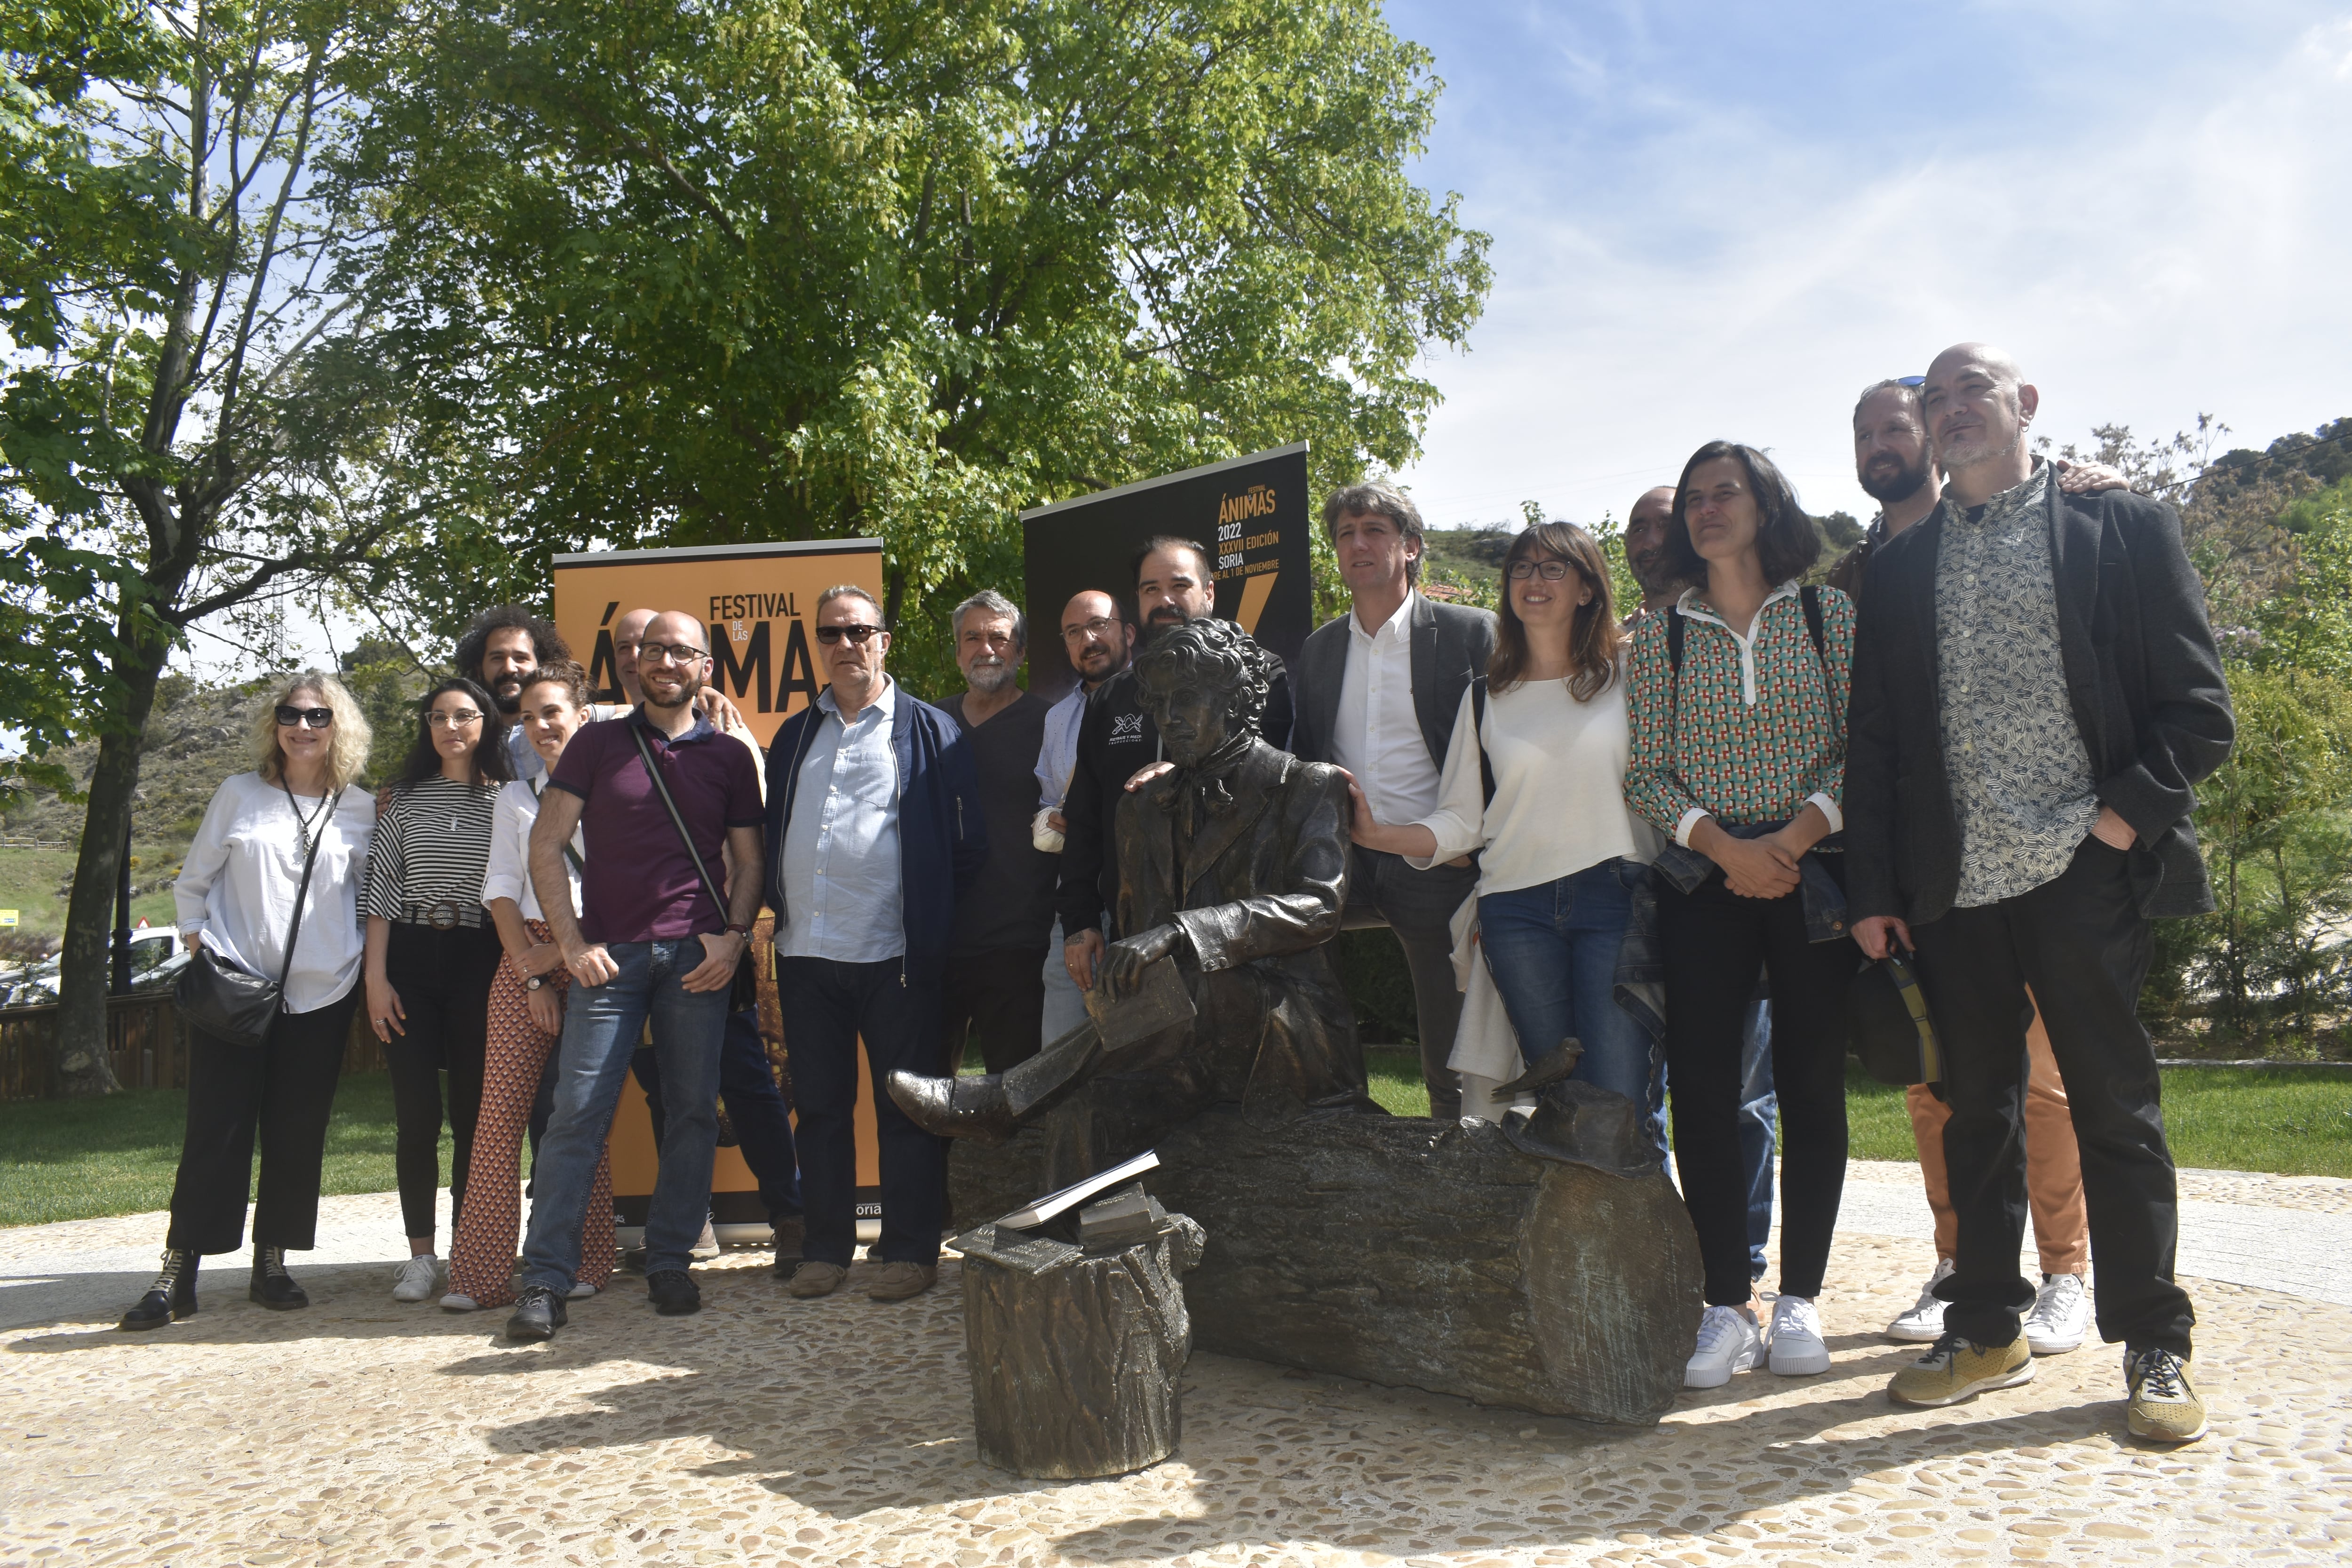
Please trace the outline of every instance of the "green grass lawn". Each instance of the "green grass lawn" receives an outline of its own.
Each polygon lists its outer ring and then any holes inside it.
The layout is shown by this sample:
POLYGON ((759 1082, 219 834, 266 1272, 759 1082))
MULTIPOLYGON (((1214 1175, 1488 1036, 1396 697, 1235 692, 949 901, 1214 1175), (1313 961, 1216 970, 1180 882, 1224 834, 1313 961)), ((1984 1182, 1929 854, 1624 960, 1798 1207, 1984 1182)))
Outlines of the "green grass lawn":
MULTIPOLYGON (((2164 1074, 2165 1113, 2169 1141, 2178 1164, 2189 1167, 2352 1177, 2352 1073, 2325 1069, 2190 1068, 2168 1068, 2164 1074)), ((1901 1089, 1878 1084, 1850 1065, 1848 1078, 1849 1150, 1854 1158, 1885 1161, 1916 1161, 1916 1152, 1901 1089)), ((1367 1052, 1372 1097, 1395 1115, 1427 1115, 1427 1100, 1416 1056, 1403 1050, 1374 1048, 1367 1052)))
MULTIPOLYGON (((0 1102, 0 1226, 162 1210, 168 1206, 184 1131, 185 1092, 174 1089, 133 1089, 100 1100, 0 1102)), ((369 1073, 344 1077, 339 1085, 328 1140, 321 1190, 329 1195, 387 1191, 395 1185, 394 1111, 389 1074, 369 1073)), ((449 1177, 453 1146, 445 1128, 441 1148, 443 1183, 449 1177)))
MULTIPOLYGON (((17 909, 22 930, 56 933, 63 930, 66 900, 58 894, 58 885, 73 873, 76 856, 73 850, 37 850, 0 847, 0 909, 17 909)), ((133 923, 142 916, 155 926, 169 925, 176 917, 173 892, 168 889, 141 895, 133 900, 133 923)), ((137 847, 142 866, 133 874, 142 883, 151 879, 147 862, 161 850, 142 841, 137 847)), ((177 865, 176 855, 167 864, 177 865)))
MULTIPOLYGON (((160 1210, 167 1206, 182 1135, 185 1093, 176 1090, 132 1090, 100 1101, 0 1102, 0 1226, 160 1210)), ((2352 1074, 2301 1069, 2175 1068, 2165 1072, 2167 1121, 2176 1158, 2186 1166, 2352 1177, 2352 1074)), ((344 1078, 339 1089, 329 1140, 322 1191, 333 1194, 393 1189, 394 1135, 389 1077, 373 1073, 344 1078)), ((1916 1156, 1900 1090, 1869 1081, 1856 1070, 1848 1077, 1852 1152, 1856 1158, 1908 1162, 1916 1156)), ((1391 1047, 1368 1051, 1370 1093, 1394 1115, 1426 1115, 1427 1102, 1415 1054, 1391 1047)), ((442 1144, 443 1181, 448 1177, 452 1146, 445 1131, 442 1144)))

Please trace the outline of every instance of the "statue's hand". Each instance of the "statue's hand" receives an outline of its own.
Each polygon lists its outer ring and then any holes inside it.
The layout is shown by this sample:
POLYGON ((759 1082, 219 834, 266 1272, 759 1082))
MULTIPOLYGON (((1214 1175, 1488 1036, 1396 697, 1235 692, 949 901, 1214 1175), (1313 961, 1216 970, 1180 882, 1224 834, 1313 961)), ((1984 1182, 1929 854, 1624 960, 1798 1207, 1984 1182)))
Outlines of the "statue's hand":
POLYGON ((1158 926, 1110 944, 1104 962, 1101 984, 1112 998, 1124 998, 1137 994, 1145 973, 1153 963, 1175 952, 1182 938, 1181 929, 1173 923, 1158 926))

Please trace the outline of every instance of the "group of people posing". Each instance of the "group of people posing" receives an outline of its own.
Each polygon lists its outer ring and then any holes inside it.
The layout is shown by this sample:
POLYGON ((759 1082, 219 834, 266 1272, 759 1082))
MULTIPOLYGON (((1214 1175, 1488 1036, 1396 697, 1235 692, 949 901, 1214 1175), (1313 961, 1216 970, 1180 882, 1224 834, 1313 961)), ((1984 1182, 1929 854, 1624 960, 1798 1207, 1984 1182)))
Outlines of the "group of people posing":
MULTIPOLYGON (((1935 1017, 1944 1073, 1908 1098, 1937 1236, 1928 1288, 1888 1331, 1928 1348, 1889 1385, 1896 1403, 1939 1406, 2015 1384, 2086 1337, 2093 1244, 2098 1332, 2123 1344, 2130 1431, 2163 1442, 2201 1435, 2188 1297, 2173 1280, 2176 1203, 2152 1045, 2135 1016, 2155 919, 2211 907, 2189 821, 2194 785, 2227 756, 2233 723, 2202 596, 2172 513, 2105 472, 2043 462, 2026 441, 2039 395, 2000 350, 1968 343, 1864 393, 1853 416, 1858 479, 1884 510, 1818 586, 1821 540, 1785 478, 1761 452, 1713 441, 1631 510, 1625 546, 1643 602, 1618 605, 1601 544, 1573 524, 1537 523, 1510 542, 1496 614, 1422 594, 1423 525, 1409 496, 1380 482, 1339 490, 1321 517, 1352 602, 1275 679, 1255 725, 1266 743, 1347 772, 1352 812, 1345 924, 1391 928, 1411 973, 1433 1116, 1510 1115, 1509 1079, 1571 1038, 1578 1079, 1625 1097, 1675 1166, 1704 1258, 1706 1300, 1686 1383, 1830 1369, 1819 1313, 1846 1165, 1847 992, 1868 962, 1907 952, 1935 1017), (1761 1310, 1777 1152, 1781 1232, 1778 1291, 1761 1310), (2043 1279, 2018 1269, 2030 1206, 2043 1279)), ((645 1275, 657 1311, 690 1312, 721 1096, 779 1231, 779 1275, 795 1298, 841 1289, 856 1253, 852 1124, 861 1038, 877 1086, 896 1072, 952 1075, 973 1045, 996 1076, 1085 1022, 1084 994, 1120 954, 1118 802, 1167 766, 1129 656, 1160 630, 1212 615, 1212 557, 1197 542, 1160 537, 1139 552, 1132 582, 1075 595, 1057 626, 1078 687, 1055 704, 1017 686, 1027 618, 992 591, 953 612, 964 692, 935 708, 892 681, 881 608, 858 587, 828 589, 814 612, 826 689, 760 750, 709 679, 709 628, 690 614, 635 612, 614 637, 633 707, 599 710, 551 626, 512 608, 483 616, 423 706, 410 763, 378 799, 352 786, 369 746, 358 708, 330 676, 292 679, 257 730, 257 769, 221 786, 178 884, 182 931, 256 975, 284 974, 284 1008, 263 1050, 194 1041, 188 1125, 163 1274, 123 1326, 152 1327, 194 1310, 197 1257, 238 1248, 256 1128, 263 1144, 251 1295, 269 1307, 302 1305, 283 1253, 311 1246, 326 1116, 352 1009, 362 1000, 394 1068, 410 1260, 395 1293, 421 1301, 436 1288, 434 1163, 445 1069, 457 1153, 446 1308, 512 1307, 510 1337, 546 1339, 614 1267, 605 1138, 633 1062, 650 1090, 662 1164, 645 1225, 645 1275), (795 1130, 766 1065, 743 952, 761 906, 772 910, 795 1130), (530 1216, 515 1268, 520 1144, 535 1137, 530 1216), (285 940, 306 877, 307 915, 290 956, 285 940)), ((883 1212, 866 1293, 903 1300, 934 1282, 943 1218, 943 1144, 877 1092, 883 1212)))

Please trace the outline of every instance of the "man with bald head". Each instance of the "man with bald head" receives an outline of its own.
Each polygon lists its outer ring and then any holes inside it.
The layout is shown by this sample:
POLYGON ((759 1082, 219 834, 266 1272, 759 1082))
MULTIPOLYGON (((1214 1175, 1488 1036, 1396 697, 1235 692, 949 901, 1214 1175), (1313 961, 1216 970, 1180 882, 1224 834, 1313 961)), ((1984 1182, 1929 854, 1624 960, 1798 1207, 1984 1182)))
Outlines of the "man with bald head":
MULTIPOLYGON (((1068 822, 1064 810, 1076 764, 1078 735, 1090 695, 1128 667, 1133 637, 1117 599, 1108 592, 1088 589, 1073 595, 1061 613, 1058 634, 1078 682, 1047 711, 1035 770, 1040 805, 1032 827, 1032 840, 1040 850, 1058 856, 1064 848, 1068 822)), ((1044 1007, 1040 1046, 1060 1037, 1087 1019, 1083 995, 1064 957, 1066 938, 1058 910, 1055 915, 1051 944, 1043 965, 1044 1007)))
POLYGON ((1671 485, 1660 485, 1644 491, 1629 510, 1623 534, 1628 565, 1643 593, 1641 604, 1624 618, 1629 626, 1649 615, 1661 614, 1674 604, 1685 585, 1672 575, 1668 541, 1675 489, 1671 485))
POLYGON ((554 1105, 534 1173, 534 1200, 524 1248, 524 1285, 507 1331, 509 1338, 546 1340, 563 1325, 593 1173, 640 1034, 649 1021, 667 1100, 660 1167, 645 1228, 648 1298, 664 1316, 698 1310, 699 1292, 688 1271, 690 1252, 707 1219, 722 1044, 732 982, 760 903, 763 812, 757 768, 748 750, 713 726, 696 702, 711 666, 705 626, 693 615, 667 611, 650 619, 635 653, 642 703, 625 719, 582 727, 550 776, 530 844, 530 870, 573 984, 567 1001, 554 1105), (563 851, 576 828, 585 833, 578 919, 573 919, 563 851))
POLYGON ((2149 920, 2210 910, 2214 902, 2192 831, 2193 787, 2227 758, 2234 724, 2202 592, 2170 508, 2126 490, 2066 495, 2027 443, 2041 395, 2007 353, 1984 343, 1960 343, 1936 357, 1922 386, 1923 411, 1945 490, 1927 516, 1876 550, 1863 578, 1845 781, 1847 886, 1853 935, 1872 958, 1911 947, 1944 1052, 1944 1152, 1958 1228, 1955 1271, 1934 1288, 1946 1305, 1941 1338, 1889 1386, 1895 1403, 1941 1406, 2030 1380, 2033 1366, 2020 1319, 2037 1293, 2017 1269, 2027 1204, 2020 1126, 2032 989, 2072 1106, 2095 1265, 2100 1335, 2124 1344, 2129 1432, 2170 1444, 2203 1435, 2205 1410, 2189 1374, 2194 1310, 2174 1278, 2178 1205, 2152 1044, 2135 1010, 2151 953, 2149 920))

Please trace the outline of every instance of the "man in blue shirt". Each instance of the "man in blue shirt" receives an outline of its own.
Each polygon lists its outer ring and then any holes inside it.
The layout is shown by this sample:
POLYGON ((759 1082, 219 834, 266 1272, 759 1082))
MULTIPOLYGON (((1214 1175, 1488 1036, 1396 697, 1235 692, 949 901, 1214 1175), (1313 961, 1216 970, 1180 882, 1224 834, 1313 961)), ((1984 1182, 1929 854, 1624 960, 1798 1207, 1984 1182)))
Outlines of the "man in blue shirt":
MULTIPOLYGON (((788 1287, 796 1298, 828 1296, 844 1283, 856 1245, 854 1117, 861 1037, 877 1089, 896 1068, 927 1072, 938 1056, 940 1004, 955 902, 977 877, 986 848, 976 772, 966 738, 949 715, 899 689, 883 668, 891 639, 873 597, 854 584, 827 589, 816 603, 817 637, 830 685, 815 702, 781 726, 768 752, 768 901, 776 917, 777 976, 795 1093, 806 1231, 801 1265, 788 1287)), ((934 1282, 942 1215, 944 1147, 914 1125, 886 1094, 875 1093, 884 1205, 878 1270, 866 1293, 877 1300, 905 1300, 934 1282)))

